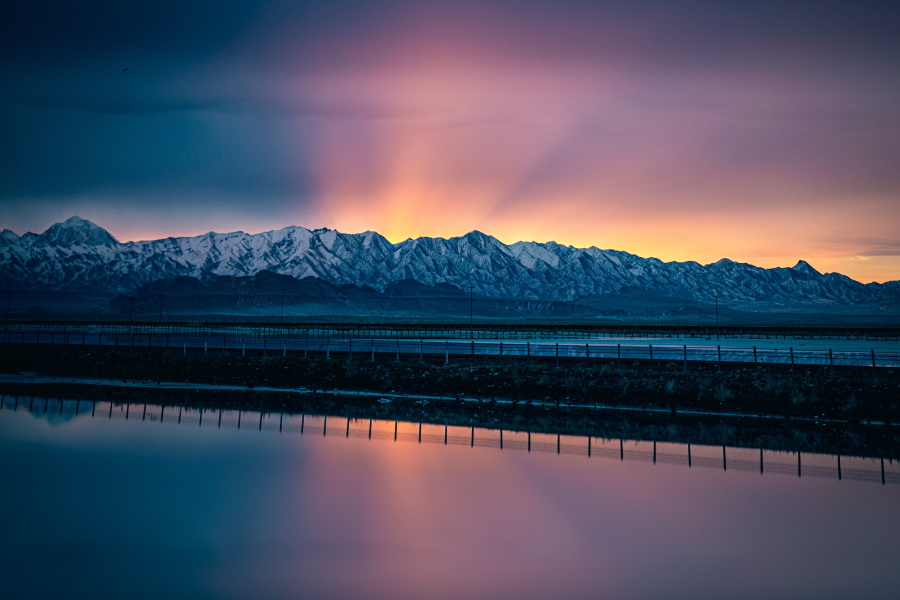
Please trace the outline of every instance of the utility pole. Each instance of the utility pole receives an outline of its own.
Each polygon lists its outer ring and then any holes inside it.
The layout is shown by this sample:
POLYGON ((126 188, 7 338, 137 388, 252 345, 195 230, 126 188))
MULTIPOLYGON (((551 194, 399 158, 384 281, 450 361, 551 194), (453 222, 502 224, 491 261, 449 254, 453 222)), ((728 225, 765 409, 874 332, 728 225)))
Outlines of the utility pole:
POLYGON ((469 285, 470 295, 470 338, 474 338, 474 327, 473 298, 473 294, 474 286, 469 285))
POLYGON ((717 294, 715 297, 715 307, 716 329, 716 335, 717 341, 719 338, 719 318, 718 303, 719 297, 717 294))

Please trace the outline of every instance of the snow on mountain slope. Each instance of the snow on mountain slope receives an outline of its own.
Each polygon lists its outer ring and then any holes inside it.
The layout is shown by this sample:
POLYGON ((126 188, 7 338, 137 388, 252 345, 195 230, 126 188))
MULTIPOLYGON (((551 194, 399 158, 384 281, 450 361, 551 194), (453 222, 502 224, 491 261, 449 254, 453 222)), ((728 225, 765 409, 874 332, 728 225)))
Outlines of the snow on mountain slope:
POLYGON ((621 251, 577 248, 556 243, 518 242, 507 246, 495 238, 477 231, 448 239, 423 237, 392 244, 376 232, 345 234, 333 230, 292 227, 255 234, 240 232, 122 243, 94 223, 74 217, 39 234, 29 233, 19 236, 5 229, 0 235, 0 284, 9 288, 44 288, 130 291, 155 280, 185 276, 206 280, 221 275, 246 278, 265 270, 297 278, 314 277, 339 285, 367 285, 380 291, 406 278, 432 286, 444 282, 485 296, 563 301, 635 287, 666 295, 711 302, 717 297, 723 302, 744 303, 892 304, 900 302, 900 282, 864 285, 840 274, 821 274, 803 260, 792 268, 765 269, 725 259, 705 266, 695 262, 663 262, 654 258, 643 258, 621 251))

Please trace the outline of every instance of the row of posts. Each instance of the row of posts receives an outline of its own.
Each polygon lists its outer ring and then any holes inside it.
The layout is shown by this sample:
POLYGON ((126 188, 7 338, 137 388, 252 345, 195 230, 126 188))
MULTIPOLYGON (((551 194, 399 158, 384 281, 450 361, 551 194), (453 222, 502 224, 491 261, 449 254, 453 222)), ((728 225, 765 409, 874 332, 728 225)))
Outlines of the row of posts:
MULTIPOLYGON (((113 334, 113 346, 136 346, 136 340, 140 340, 141 334, 126 334, 122 340, 119 334, 113 334)), ((140 344, 149 347, 170 347, 170 334, 158 335, 154 345, 154 336, 146 334, 146 344, 140 344)), ((62 344, 67 345, 76 344, 87 345, 88 334, 82 332, 80 336, 64 331, 62 344)), ((26 343, 26 332, 19 332, 19 340, 15 340, 11 332, 6 333, 6 343, 26 343)), ((616 344, 616 360, 618 368, 621 368, 622 354, 622 344, 616 344)), ((688 346, 683 344, 683 369, 688 370, 688 346)), ((722 347, 716 345, 716 362, 720 371, 722 360, 722 347)), ((331 359, 331 339, 324 338, 326 358, 331 359)), ((424 362, 424 339, 419 339, 418 359, 424 362)), ((395 360, 399 363, 401 351, 401 340, 396 338, 395 360)), ((648 351, 650 366, 654 365, 654 353, 653 344, 648 344, 648 351)), ((834 350, 828 349, 828 362, 830 369, 834 369, 834 350)), ((554 343, 556 366, 560 363, 560 343, 554 343)), ((757 347, 752 346, 753 364, 758 367, 759 361, 757 347)), ((796 365, 795 353, 792 346, 789 350, 789 362, 792 367, 796 365)), ((876 352, 872 348, 869 353, 872 369, 876 368, 876 352)), ((97 333, 89 336, 96 339, 96 345, 102 345, 104 334, 97 333)), ((586 364, 590 358, 590 344, 584 344, 584 357, 586 364)), ((371 361, 375 360, 375 338, 370 340, 371 361)), ((304 339, 304 357, 308 357, 310 337, 304 339)), ((474 340, 469 342, 471 358, 476 355, 476 344, 474 340)), ((264 354, 268 351, 268 338, 264 335, 261 339, 264 354)), ((353 338, 348 338, 348 356, 353 357, 353 338)), ((449 363, 449 341, 445 341, 445 363, 449 363)), ((531 342, 526 342, 526 357, 532 358, 531 342)), ((227 337, 223 335, 221 348, 224 352, 228 348, 227 337)), ((502 358, 504 354, 504 342, 499 342, 498 354, 502 358)), ((282 355, 287 356, 287 341, 282 343, 282 355)), ((56 333, 50 333, 50 344, 56 344, 56 333)), ((203 341, 204 352, 209 352, 209 341, 203 341)), ((241 343, 242 356, 246 354, 246 342, 241 343)), ((187 341, 183 341, 183 350, 186 354, 188 348, 187 341)), ((40 344, 41 334, 37 332, 35 340, 40 344)))

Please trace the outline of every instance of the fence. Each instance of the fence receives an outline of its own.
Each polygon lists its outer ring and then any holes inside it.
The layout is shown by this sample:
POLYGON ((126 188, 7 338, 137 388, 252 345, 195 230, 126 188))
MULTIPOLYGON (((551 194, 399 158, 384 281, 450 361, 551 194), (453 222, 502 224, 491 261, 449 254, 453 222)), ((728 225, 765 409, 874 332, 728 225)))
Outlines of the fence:
POLYGON ((12 396, 0 396, 0 411, 26 410, 35 415, 70 418, 87 417, 109 420, 136 420, 184 426, 245 429, 305 435, 350 437, 387 441, 437 444, 586 456, 623 461, 667 464, 727 470, 757 471, 761 474, 778 474, 900 484, 900 462, 878 458, 777 451, 755 448, 700 445, 565 435, 551 433, 480 428, 394 420, 360 419, 337 416, 194 408, 111 402, 12 396))
POLYGON ((0 344, 40 344, 78 346, 149 347, 178 348, 184 350, 259 352, 288 354, 323 355, 327 358, 358 358, 406 360, 449 360, 480 356, 513 357, 556 361, 583 361, 587 364, 597 360, 614 361, 620 367, 623 362, 636 361, 652 364, 660 361, 680 363, 687 369, 688 362, 798 365, 857 366, 876 368, 900 366, 900 351, 843 351, 784 348, 743 348, 718 345, 683 345, 587 342, 520 342, 481 340, 458 340, 359 338, 337 338, 309 336, 209 333, 178 333, 24 330, 0 332, 0 344))

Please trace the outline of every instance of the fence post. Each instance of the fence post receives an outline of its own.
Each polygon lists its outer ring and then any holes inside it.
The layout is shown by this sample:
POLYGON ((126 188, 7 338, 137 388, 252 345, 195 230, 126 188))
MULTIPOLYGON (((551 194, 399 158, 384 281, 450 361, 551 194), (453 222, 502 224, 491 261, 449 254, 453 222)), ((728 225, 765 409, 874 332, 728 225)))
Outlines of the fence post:
POLYGON ((449 364, 449 340, 445 340, 445 364, 449 364))
POLYGON ((375 362, 375 346, 374 339, 373 337, 370 341, 371 358, 371 362, 375 362))
POLYGON ((424 361, 423 354, 423 341, 420 337, 420 352, 419 361, 422 362, 424 361))
POLYGON ((653 368, 653 353, 652 344, 648 344, 649 351, 650 367, 653 368))
POLYGON ((755 368, 758 368, 757 347, 753 346, 753 356, 755 368))
POLYGON ((530 342, 526 342, 526 353, 528 358, 532 357, 531 356, 530 347, 530 342))
POLYGON ((400 360, 400 345, 399 338, 398 338, 394 341, 396 341, 396 353, 395 362, 399 362, 400 360))
POLYGON ((325 341, 326 351, 326 360, 330 360, 330 337, 326 337, 325 341))
POLYGON ((721 370, 721 346, 717 344, 717 368, 720 372, 721 370))
POLYGON ((555 344, 556 364, 557 369, 559 366, 559 343, 555 344))
POLYGON ((585 365, 588 366, 589 364, 590 352, 589 348, 589 344, 585 344, 585 365))
POLYGON ((617 367, 620 371, 621 369, 621 344, 617 344, 617 367))
POLYGON ((789 348, 790 354, 790 358, 792 368, 795 365, 795 361, 794 352, 792 347, 789 348))
POLYGON ((871 349, 871 360, 872 364, 873 372, 876 367, 876 362, 875 353, 874 349, 871 349))
POLYGON ((351 336, 348 340, 348 359, 352 361, 352 338, 351 336))
POLYGON ((833 354, 832 349, 829 349, 829 357, 830 373, 833 374, 833 369, 834 365, 833 358, 833 354))
POLYGON ((684 371, 688 371, 687 360, 687 348, 686 343, 683 347, 683 367, 684 371))

